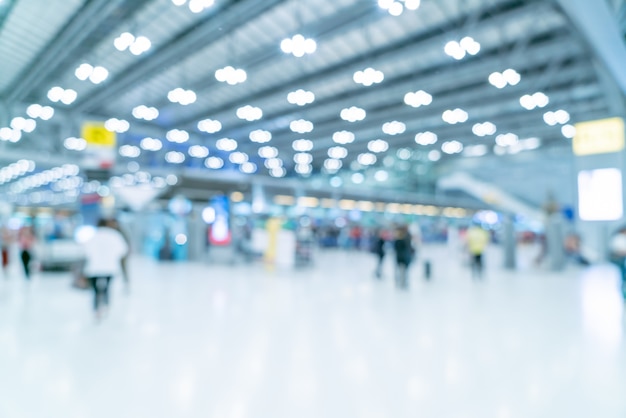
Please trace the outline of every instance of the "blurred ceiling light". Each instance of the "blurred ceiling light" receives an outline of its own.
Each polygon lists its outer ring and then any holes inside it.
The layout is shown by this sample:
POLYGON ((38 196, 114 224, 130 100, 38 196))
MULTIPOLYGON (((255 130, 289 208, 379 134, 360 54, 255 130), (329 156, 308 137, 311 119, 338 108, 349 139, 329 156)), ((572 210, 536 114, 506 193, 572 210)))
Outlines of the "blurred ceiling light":
POLYGON ((64 147, 69 150, 77 151, 81 151, 86 149, 87 144, 85 139, 81 138, 71 137, 69 137, 64 140, 64 147))
POLYGON ((358 155, 357 160, 359 164, 364 165, 366 166, 375 164, 377 160, 377 157, 372 153, 363 153, 358 155))
POLYGON ((447 141, 442 144, 441 148, 442 152, 446 153, 447 154, 454 154, 459 153, 463 151, 463 145, 461 142, 454 140, 450 141, 447 141))
MULTIPOLYGON (((410 149, 406 148, 401 148, 397 150, 396 154, 399 160, 409 160, 412 156, 412 152, 410 149)), ((393 158, 391 161, 392 164, 386 166, 393 166, 393 158)))
POLYGON ((524 150, 531 150, 539 148, 541 145, 541 139, 536 137, 530 137, 532 138, 528 138, 520 140, 519 142, 524 150))
POLYGON ((541 145, 541 139, 534 137, 522 139, 508 145, 498 144, 493 147, 494 154, 499 155, 512 154, 516 154, 522 151, 533 150, 539 148, 541 145))
POLYGON ((272 138, 272 136, 271 132, 264 130, 258 129, 253 131, 249 133, 249 138, 252 142, 259 143, 265 143, 269 142, 272 138))
POLYGON ((178 103, 185 106, 193 103, 197 100, 197 96, 195 92, 191 90, 186 90, 179 87, 169 91, 167 97, 170 102, 174 103, 178 103))
POLYGON ((486 155, 488 153, 488 149, 487 145, 483 144, 479 144, 477 145, 473 145, 465 147, 463 151, 463 155, 469 157, 478 157, 486 155))
POLYGON ((324 160, 324 168, 329 171, 335 171, 339 170, 342 166, 342 161, 338 159, 332 158, 324 160))
POLYGON ((207 168, 214 169, 219 169, 223 167, 224 166, 224 162, 221 158, 213 156, 208 158, 207 158, 204 163, 207 168))
POLYGON ((385 170, 379 170, 375 172, 374 177, 376 181, 381 182, 387 181, 389 177, 389 173, 385 170))
POLYGON ((221 130, 222 129, 222 125, 220 121, 209 119, 206 119, 199 121, 197 125, 198 129, 199 130, 206 133, 215 133, 221 130))
POLYGON ((347 144, 354 142, 355 138, 355 137, 354 133, 347 131, 344 130, 333 133, 332 138, 333 142, 337 143, 342 145, 347 144))
POLYGON ((405 8, 408 10, 417 10, 421 4, 421 0, 378 0, 378 4, 381 9, 387 10, 390 15, 395 16, 400 16, 403 12, 405 8))
POLYGON ((354 122, 363 120, 366 116, 366 112, 364 109, 354 106, 342 109, 340 113, 340 117, 344 120, 350 122, 354 122))
POLYGON ((328 152, 328 156, 333 159, 341 159, 347 157, 348 153, 347 149, 343 147, 336 146, 334 147, 329 148, 328 152))
POLYGON ((215 75, 216 79, 220 82, 224 82, 230 85, 234 85, 242 83, 247 80, 247 74, 245 70, 239 68, 235 68, 231 66, 226 66, 226 67, 216 70, 215 75))
POLYGON ((549 97, 541 92, 537 92, 531 95, 527 94, 520 98, 520 102, 521 106, 528 110, 532 110, 538 107, 543 108, 549 104, 549 97))
MULTIPOLYGON (((188 5, 189 9, 192 13, 200 13, 206 9, 211 7, 214 3, 214 0, 190 0, 188 5)), ((172 3, 177 6, 183 6, 188 0, 172 0, 172 3)))
POLYGON ((36 128, 36 121, 33 119, 27 118, 29 119, 25 119, 23 126, 21 129, 22 131, 26 133, 30 133, 34 131, 36 128))
POLYGON ((173 164, 180 164, 184 162, 185 160, 185 156, 182 152, 174 151, 170 151, 165 154, 165 158, 166 162, 173 164))
POLYGON ((302 152, 294 154, 293 159, 296 164, 311 164, 313 160, 313 158, 311 154, 302 152))
POLYGON ((311 132, 314 128, 314 127, 313 123, 307 120, 301 119, 297 120, 295 120, 290 122, 290 128, 293 132, 302 134, 311 132))
POLYGON ((285 176, 286 175, 286 171, 284 168, 280 167, 276 168, 274 168, 270 170, 270 175, 273 177, 280 178, 285 176))
POLYGON ((311 140, 305 139, 298 139, 292 142, 292 148, 296 151, 300 152, 304 152, 309 151, 313 149, 313 143, 311 140))
POLYGON ((492 72, 488 78, 489 83, 499 89, 502 89, 508 85, 515 86, 521 81, 521 77, 519 73, 512 69, 507 69, 501 73, 499 72, 492 72))
POLYGON ((114 118, 110 118, 104 124, 105 128, 111 132, 122 133, 129 131, 130 126, 129 122, 125 120, 121 119, 114 118))
POLYGON ((515 134, 511 133, 504 133, 506 134, 501 134, 496 137, 496 144, 503 147, 515 145, 519 141, 519 137, 515 134))
POLYGON ((189 6, 188 6, 190 11, 195 14, 200 13, 206 9, 211 7, 214 3, 214 0, 190 0, 189 2, 189 6))
POLYGON ((87 63, 82 63, 75 71, 75 75, 79 80, 83 81, 88 80, 95 84, 100 84, 108 78, 109 73, 107 69, 101 66, 93 66, 87 63))
POLYGON ((381 153, 386 151, 390 148, 388 142, 381 139, 377 139, 368 142, 368 150, 375 153, 381 153))
POLYGON ((43 120, 49 120, 54 114, 54 109, 49 106, 44 106, 37 104, 30 104, 26 110, 28 116, 35 119, 39 118, 43 120))
POLYGON ((441 158, 441 152, 437 150, 431 150, 428 154, 428 159, 431 161, 435 162, 440 160, 441 158))
POLYGON ((269 159, 274 158, 278 156, 278 150, 276 147, 268 146, 264 146, 260 148, 259 147, 258 154, 261 158, 269 159))
POLYGON ((422 90, 418 90, 418 91, 406 93, 404 97, 404 103, 412 107, 417 108, 421 106, 427 106, 431 104, 433 99, 430 94, 422 90))
POLYGON ((35 161, 22 159, 14 163, 12 163, 0 169, 0 184, 8 182, 35 170, 36 166, 35 161))
POLYGON ((168 174, 165 179, 166 183, 171 186, 173 186, 177 184, 178 182, 178 177, 174 174, 168 174))
POLYGON ((189 139, 189 134, 187 131, 183 130, 176 129, 172 129, 166 133, 166 139, 171 142, 176 143, 184 143, 188 141, 189 139))
POLYGON ((447 110, 443 112, 442 116, 442 120, 450 124, 465 123, 468 119, 468 113, 460 108, 457 108, 453 110, 447 110))
POLYGON ((188 148, 188 153, 191 157, 198 158, 205 158, 209 155, 209 151, 207 147, 206 146, 198 145, 193 145, 188 148))
POLYGON ((257 166, 255 163, 251 162, 246 162, 242 164, 241 164, 240 168, 239 168, 242 173, 247 174, 252 174, 256 172, 257 170, 257 166))
POLYGON ((336 177, 332 177, 329 182, 331 186, 337 188, 342 186, 343 182, 343 181, 340 177, 334 176, 336 177))
POLYGON ((474 134, 481 137, 495 134, 497 129, 495 125, 495 124, 492 123, 487 121, 488 122, 474 124, 472 131, 474 134))
POLYGON ((384 76, 383 72, 374 69, 370 67, 363 70, 356 71, 353 76, 353 80, 358 84, 361 84, 365 86, 369 86, 380 83, 384 80, 384 76))
POLYGON ((299 105, 297 106, 302 106, 313 103, 315 99, 314 93, 310 91, 306 91, 302 89, 298 89, 298 90, 288 93, 287 99, 289 103, 299 105))
POLYGON ((140 142, 140 147, 145 150, 147 151, 151 151, 155 152, 160 150, 161 148, 162 150, 162 142, 158 139, 148 137, 144 137, 140 142))
POLYGON ((56 102, 60 102, 64 104, 68 105, 72 103, 76 100, 77 96, 77 92, 72 89, 64 89, 60 87, 56 86, 48 90, 47 96, 51 101, 56 102))
POLYGON ((128 32, 125 32, 121 34, 114 40, 114 47, 120 51, 123 51, 130 47, 134 42, 136 37, 132 34, 128 32))
POLYGON ((269 158, 265 161, 264 165, 269 169, 274 169, 283 167, 284 163, 283 162, 280 158, 269 158))
POLYGON ((159 115, 159 110, 153 107, 148 107, 144 105, 140 105, 132 109, 132 114, 135 118, 150 121, 156 119, 159 115))
POLYGON ((365 178, 363 174, 361 173, 353 173, 351 177, 352 182, 355 184, 361 184, 364 182, 365 178))
POLYGON ((225 151, 228 152, 233 151, 238 148, 237 147, 238 145, 236 140, 229 138, 222 138, 216 141, 216 148, 221 151, 225 151))
POLYGON ((415 138, 415 142, 420 145, 426 146, 435 144, 438 140, 438 138, 436 134, 432 132, 428 131, 416 134, 415 138))
POLYGON ((13 142, 13 143, 17 142, 21 139, 22 135, 21 131, 16 129, 13 129, 9 127, 2 127, 4 128, 0 128, 0 140, 4 141, 13 142))
POLYGON ((561 131, 564 137, 570 139, 574 138, 576 134, 576 129, 573 125, 569 124, 568 124, 561 126, 561 131))
POLYGON ((467 36, 458 41, 451 41, 446 44, 444 48, 444 52, 448 55, 457 60, 463 59, 467 54, 471 55, 475 55, 479 53, 481 48, 480 44, 472 38, 467 36))
POLYGON ((136 37, 132 34, 128 32, 124 32, 117 37, 114 41, 114 47, 120 51, 124 51, 127 49, 134 55, 140 55, 148 51, 151 47, 151 43, 149 39, 144 36, 140 36, 136 37))
POLYGON ((121 156, 129 158, 134 158, 139 157, 139 156, 141 152, 139 148, 139 147, 132 145, 124 145, 120 147, 118 151, 121 156))
POLYGON ((236 113, 237 117, 243 120, 249 121, 249 122, 261 119, 263 114, 262 110, 260 108, 248 105, 246 105, 237 109, 236 113))
POLYGON ((283 39, 280 45, 281 49, 284 53, 291 54, 296 57, 302 57, 306 54, 311 54, 316 51, 317 45, 315 41, 310 38, 305 38, 302 34, 297 34, 290 38, 283 39))
POLYGON ((395 120, 390 122, 384 123, 382 127, 382 131, 386 134, 391 135, 396 135, 404 133, 406 129, 406 125, 402 122, 396 121, 395 120))
POLYGON ((550 111, 545 113, 543 117, 544 120, 548 125, 553 126, 559 124, 563 125, 570 121, 570 116, 568 112, 564 110, 558 110, 553 112, 550 111))
POLYGON ((296 173, 303 175, 306 175, 311 174, 312 170, 312 166, 308 164, 296 164, 295 169, 296 173))

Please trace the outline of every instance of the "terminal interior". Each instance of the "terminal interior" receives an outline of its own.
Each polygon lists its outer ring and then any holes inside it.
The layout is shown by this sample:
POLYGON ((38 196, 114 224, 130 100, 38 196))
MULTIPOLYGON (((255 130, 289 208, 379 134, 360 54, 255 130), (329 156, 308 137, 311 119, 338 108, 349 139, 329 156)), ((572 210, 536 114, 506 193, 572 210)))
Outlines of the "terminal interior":
POLYGON ((0 382, 0 418, 225 417, 437 417, 454 418, 625 417, 626 411, 625 279, 624 196, 626 89, 626 1, 615 0, 0 0, 0 382), (110 301, 94 311, 100 284, 89 276, 89 243, 101 232, 100 219, 116 219, 129 252, 111 268, 110 301), (401 260, 403 238, 411 249, 407 261, 401 260))

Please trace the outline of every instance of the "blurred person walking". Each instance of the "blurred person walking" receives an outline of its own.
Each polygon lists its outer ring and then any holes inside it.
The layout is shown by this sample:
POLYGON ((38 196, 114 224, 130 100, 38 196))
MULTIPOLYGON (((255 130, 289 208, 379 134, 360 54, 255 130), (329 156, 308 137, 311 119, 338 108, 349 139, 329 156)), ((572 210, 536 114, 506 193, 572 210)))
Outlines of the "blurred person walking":
POLYGON ((466 241, 467 249, 471 258, 470 261, 471 269, 473 278, 482 278, 484 266, 483 254, 490 241, 490 236, 488 232, 480 226, 479 222, 474 222, 467 231, 466 236, 466 241))
POLYGON ((107 226, 119 232, 125 242, 127 246, 127 251, 125 255, 120 259, 120 266, 122 277, 126 287, 126 290, 129 290, 130 286, 128 271, 128 260, 130 253, 130 240, 127 234, 123 230, 120 225, 117 219, 113 218, 107 221, 107 226))
POLYGON ((124 238, 120 232, 110 227, 110 222, 105 219, 100 219, 93 236, 84 243, 85 261, 84 274, 94 291, 94 310, 96 315, 96 319, 100 319, 109 305, 109 289, 110 283, 114 275, 120 270, 122 258, 126 256, 129 248, 124 238))
POLYGON ((626 299, 626 226, 622 227, 614 233, 609 243, 610 261, 618 267, 620 273, 622 293, 626 299))
POLYGON ((380 279, 382 276, 382 271, 385 254, 386 239, 385 238, 385 231, 381 228, 372 238, 372 253, 377 256, 377 263, 375 271, 375 277, 380 279))
POLYGON ((25 277, 28 281, 31 276, 31 268, 32 254, 36 241, 35 235, 31 226, 23 226, 18 232, 17 240, 20 251, 20 257, 23 265, 25 277))
POLYGON ((396 255, 396 286, 405 290, 408 286, 408 269, 414 257, 415 253, 413 245, 412 238, 407 226, 401 226, 396 229, 396 234, 394 242, 394 248, 396 255))
POLYGON ((8 278, 8 270, 10 259, 10 248, 13 241, 13 237, 10 232, 8 228, 2 226, 0 233, 0 245, 2 268, 3 274, 5 278, 8 278))

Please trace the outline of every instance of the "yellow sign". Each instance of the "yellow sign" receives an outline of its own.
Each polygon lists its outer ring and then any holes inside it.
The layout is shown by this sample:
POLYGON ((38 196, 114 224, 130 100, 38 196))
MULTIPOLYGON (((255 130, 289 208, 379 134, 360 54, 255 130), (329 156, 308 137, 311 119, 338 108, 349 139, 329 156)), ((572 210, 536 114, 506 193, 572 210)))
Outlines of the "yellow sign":
POLYGON ((82 137, 86 140, 87 144, 91 145, 95 145, 103 147, 114 147, 116 143, 116 134, 106 129, 102 123, 92 122, 88 122, 83 124, 82 131, 82 137))
POLYGON ((625 128, 623 119, 618 117, 606 119, 579 123, 575 125, 576 133, 573 139, 573 153, 580 156, 587 155, 617 152, 623 150, 625 145, 625 128))

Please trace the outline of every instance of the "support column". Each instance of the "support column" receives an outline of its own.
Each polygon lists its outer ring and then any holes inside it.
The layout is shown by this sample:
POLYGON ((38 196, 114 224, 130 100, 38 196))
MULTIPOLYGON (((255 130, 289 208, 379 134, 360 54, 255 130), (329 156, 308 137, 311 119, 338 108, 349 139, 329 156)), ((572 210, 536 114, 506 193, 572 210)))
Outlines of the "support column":
POLYGON ((504 265, 505 269, 512 270, 516 270, 516 247, 517 243, 515 231, 514 224, 513 216, 507 216, 503 223, 503 234, 504 256, 504 265))
POLYGON ((548 256, 550 270, 555 271, 561 271, 565 266, 564 235, 564 222, 560 213, 553 213, 547 219, 545 232, 546 236, 546 240, 547 258, 548 256))

